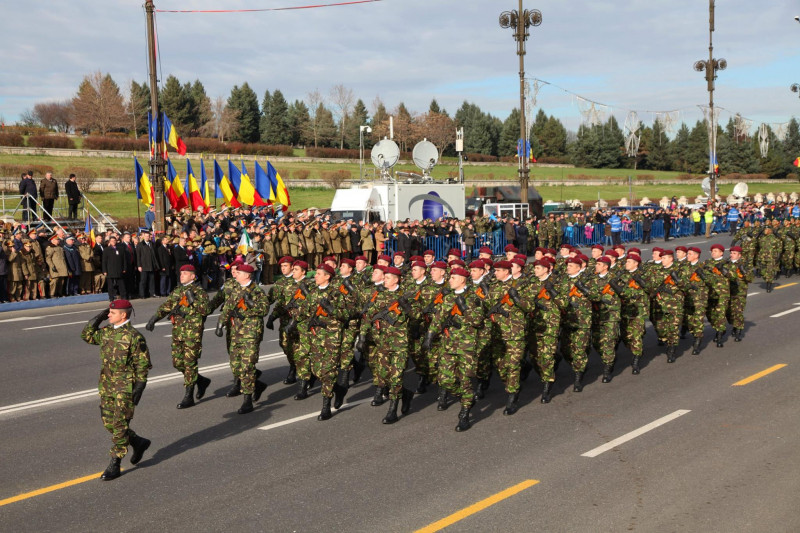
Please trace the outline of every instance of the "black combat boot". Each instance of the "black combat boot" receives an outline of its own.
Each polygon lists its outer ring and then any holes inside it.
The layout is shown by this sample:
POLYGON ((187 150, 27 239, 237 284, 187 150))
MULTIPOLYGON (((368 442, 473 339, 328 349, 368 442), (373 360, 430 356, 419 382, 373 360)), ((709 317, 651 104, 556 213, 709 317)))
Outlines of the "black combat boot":
POLYGON ((767 293, 771 293, 773 289, 773 283, 771 282, 767 282, 766 285, 766 291, 767 293))
POLYGON ((553 383, 548 381, 548 382, 543 383, 543 389, 541 399, 541 403, 545 404, 551 402, 551 390, 553 383))
POLYGON ((400 410, 403 415, 405 415, 409 412, 412 399, 413 399, 414 393, 410 389, 404 388, 402 389, 401 406, 400 410))
POLYGON ((614 365, 608 364, 604 364, 603 371, 602 383, 608 383, 612 380, 613 366, 614 365))
POLYGON ((440 386, 437 399, 437 411, 445 411, 448 407, 448 392, 445 388, 440 386))
POLYGON ((313 388, 317 380, 317 377, 312 373, 307 383, 308 383, 308 387, 309 389, 313 388))
POLYGON ((583 388, 582 380, 584 372, 582 371, 576 371, 575 374, 573 391, 576 392, 580 392, 584 389, 583 388))
POLYGON ((205 377, 198 374, 196 384, 197 386, 196 399, 199 400, 203 398, 209 385, 210 385, 211 381, 210 379, 205 377))
POLYGON ((360 380, 363 373, 366 368, 366 364, 363 360, 355 361, 353 363, 353 372, 354 370, 353 384, 357 384, 360 380))
POLYGON ((183 409, 191 407, 195 405, 194 398, 193 399, 194 393, 194 385, 190 385, 185 387, 185 394, 181 402, 177 405, 177 409, 183 409))
POLYGON ((689 329, 685 326, 684 325, 681 329, 680 337, 681 339, 685 339, 686 338, 686 334, 688 330, 689 329))
POLYGON ((520 380, 523 382, 527 380, 530 374, 533 369, 533 365, 528 361, 527 357, 524 357, 521 363, 520 374, 520 380))
POLYGON ((263 393, 267 388, 267 384, 260 381, 255 381, 255 388, 252 399, 256 402, 259 400, 263 393))
POLYGON ((292 363, 289 368, 289 370, 284 380, 283 381, 284 384, 292 384, 296 383, 297 380, 296 375, 296 366, 292 363))
POLYGON ((150 447, 151 443, 149 439, 144 438, 137 435, 133 435, 130 439, 129 442, 133 450, 130 460, 131 464, 135 465, 139 463, 145 451, 150 447))
POLYGON ((100 479, 106 481, 112 480, 117 478, 121 476, 120 468, 121 458, 113 456, 108 466, 102 474, 100 479))
POLYGON ((666 355, 667 353, 667 362, 670 363, 674 363, 676 359, 676 346, 672 345, 671 345, 667 347, 666 355))
POLYGON ((640 373, 640 361, 641 357, 639 356, 634 356, 631 367, 632 369, 632 374, 635 375, 639 375, 640 373))
POLYGON ((471 427, 471 423, 469 418, 470 410, 470 406, 462 406, 458 416, 458 423, 455 429, 457 432, 461 432, 466 431, 471 427))
POLYGON ((506 406, 503 412, 504 415, 512 415, 516 413, 519 407, 518 404, 519 391, 514 393, 510 393, 508 394, 506 406))
POLYGON ((308 392, 309 386, 307 381, 300 379, 298 382, 298 391, 294 397, 295 400, 302 400, 308 398, 308 392))
POLYGON ((329 419, 332 417, 331 408, 331 404, 332 398, 323 396, 323 403, 321 412, 318 417, 318 421, 324 421, 329 419))
POLYGON ((238 414, 246 414, 252 412, 254 409, 252 401, 252 394, 244 394, 242 406, 238 410, 238 414))
POLYGON ((716 346, 720 348, 723 347, 723 338, 724 332, 720 332, 718 330, 715 334, 715 338, 714 338, 716 345, 716 346))
POLYGON ((702 337, 695 337, 694 339, 692 353, 694 355, 698 355, 700 352, 702 337))
POLYGON ((371 406, 378 406, 382 405, 385 401, 383 395, 383 391, 382 387, 378 386, 377 385, 374 396, 371 402, 371 406))
POLYGON ((427 385, 428 383, 427 376, 423 375, 421 375, 419 379, 418 388, 417 386, 416 393, 419 394, 424 394, 427 390, 427 385))
POLYGON ((485 397, 485 393, 489 386, 489 379, 479 379, 478 384, 475 391, 476 397, 478 399, 482 399, 485 397))
POLYGON ((397 413, 398 405, 398 401, 394 399, 390 399, 389 404, 389 409, 386 415, 382 421, 383 424, 392 424, 396 422, 399 418, 397 413))
POLYGON ((735 329, 734 330, 734 341, 737 342, 741 342, 743 337, 743 332, 744 332, 743 328, 737 328, 735 329))
POLYGON ((226 393, 226 397, 235 397, 241 394, 241 382, 238 378, 236 379, 235 379, 234 383, 230 390, 226 393))
POLYGON ((334 397, 333 405, 335 409, 339 409, 343 405, 345 396, 349 388, 349 369, 340 369, 337 376, 337 380, 333 387, 334 397))

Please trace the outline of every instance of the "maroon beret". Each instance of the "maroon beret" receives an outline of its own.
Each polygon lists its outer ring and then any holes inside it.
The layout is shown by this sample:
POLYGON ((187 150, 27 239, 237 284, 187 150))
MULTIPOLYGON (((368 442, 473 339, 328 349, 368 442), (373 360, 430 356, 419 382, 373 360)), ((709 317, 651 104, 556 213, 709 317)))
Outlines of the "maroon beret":
POLYGON ((414 262, 418 261, 422 261, 424 260, 422 256, 416 255, 409 257, 409 261, 414 262))
POLYGON ((354 268, 355 266, 355 260, 347 258, 345 258, 341 260, 340 264, 345 264, 349 266, 354 268))
POLYGON ((196 272, 196 270, 194 266, 190 264, 186 264, 188 265, 184 265, 178 270, 181 272, 196 272))
POLYGON ((452 248, 447 252, 448 257, 450 255, 458 256, 456 257, 461 257, 461 251, 460 249, 452 248))
POLYGON ((294 262, 294 258, 290 256, 285 256, 281 258, 278 263, 279 265, 289 263, 287 264, 291 264, 294 262))
POLYGON ((491 268, 494 266, 494 261, 491 259, 486 258, 481 260, 484 264, 484 268, 485 267, 487 266, 491 268))
POLYGON ((455 275, 462 276, 466 278, 470 276, 469 275, 468 271, 464 268, 460 267, 456 267, 451 270, 450 275, 455 275))
POLYGON ((571 245, 567 243, 563 243, 560 247, 561 248, 565 248, 571 250, 575 248, 571 245))
POLYGON ((447 264, 443 261, 434 261, 436 262, 432 263, 431 268, 439 268, 445 270, 447 269, 447 264))
POLYGON ((476 268, 477 269, 484 269, 486 263, 482 260, 475 260, 470 263, 469 266, 470 269, 476 268))
POLYGON ((385 274, 391 274, 400 277, 401 275, 401 271, 397 267, 389 266, 384 269, 385 274))
POLYGON ((373 271, 380 271, 384 273, 386 272, 387 267, 383 265, 376 265, 373 267, 373 271))
POLYGON ((117 299, 112 301, 109 305, 109 309, 132 309, 132 305, 130 301, 123 299, 117 299))
POLYGON ((637 263, 641 263, 642 259, 641 258, 638 254, 632 253, 628 253, 627 258, 628 259, 636 261, 637 263))
POLYGON ((534 266, 538 266, 543 267, 550 269, 552 265, 549 260, 543 259, 541 259, 534 262, 534 266))
POLYGON ((323 258, 323 263, 330 261, 334 262, 335 264, 336 260, 335 256, 327 256, 323 258))
POLYGON ((688 252, 688 248, 684 246, 677 246, 675 249, 675 251, 681 251, 685 253, 688 252))
POLYGON ((659 247, 655 247, 652 249, 652 253, 653 252, 663 253, 663 249, 659 247))
POLYGON ((687 251, 687 252, 690 251, 695 253, 699 255, 701 254, 701 249, 697 247, 689 247, 687 251))
POLYGON ((335 270, 332 266, 325 263, 321 264, 317 267, 318 270, 322 270, 332 276, 335 274, 335 270))
POLYGON ((487 253, 491 255, 493 253, 490 247, 484 246, 479 249, 479 253, 487 253))
POLYGON ((428 249, 423 252, 423 256, 426 255, 428 255, 435 256, 435 252, 432 250, 428 249))
POLYGON ((507 252, 512 252, 517 253, 519 249, 512 244, 509 244, 504 247, 504 251, 507 252))
POLYGON ((602 263, 606 264, 610 266, 612 262, 610 258, 606 255, 607 256, 603 256, 597 259, 597 263, 602 263))
POLYGON ((367 258, 363 255, 360 255, 355 258, 355 261, 359 261, 360 260, 366 262, 367 262, 367 258))
POLYGON ((724 252, 725 250, 724 246, 720 244, 715 244, 711 246, 711 250, 717 249, 724 252))
POLYGON ((426 264, 422 261, 414 261, 411 266, 414 267, 419 267, 425 269, 427 268, 426 264))
POLYGON ((455 259, 451 261, 448 264, 449 267, 463 267, 465 266, 465 262, 460 259, 455 259))
POLYGON ((248 264, 243 264, 238 267, 238 270, 241 272, 249 273, 253 274, 255 270, 253 266, 248 264))
POLYGON ((384 260, 388 262, 392 262, 392 258, 388 255, 384 254, 382 254, 378 256, 377 260, 384 260))
POLYGON ((394 255, 395 257, 398 256, 405 258, 405 252, 401 251, 397 251, 399 252, 395 252, 394 255))
POLYGON ((604 251, 604 249, 603 245, 597 244, 594 245, 590 248, 593 249, 598 249, 602 251, 604 251))
POLYGON ((629 255, 631 253, 639 254, 639 255, 641 254, 641 250, 639 248, 635 247, 631 247, 628 251, 629 255))
POLYGON ((543 254, 547 253, 547 249, 541 247, 537 247, 534 251, 534 253, 540 252, 543 254))
POLYGON ((612 257, 616 259, 620 258, 619 257, 619 254, 614 250, 613 249, 605 252, 605 256, 612 257))
POLYGON ((673 250, 665 249, 663 250, 661 250, 661 255, 668 255, 673 256, 674 254, 673 250))
POLYGON ((526 263, 526 260, 518 256, 509 261, 513 264, 516 264, 521 267, 524 267, 526 263))
POLYGON ((739 246, 733 246, 728 250, 731 252, 737 252, 742 253, 742 248, 739 246))
POLYGON ((292 265, 293 267, 298 266, 303 270, 307 271, 309 267, 308 263, 302 260, 295 260, 292 265))
POLYGON ((495 269, 501 269, 510 270, 511 268, 511 262, 506 260, 502 260, 495 263, 494 266, 495 269))
POLYGON ((582 265, 582 261, 577 257, 574 257, 566 259, 566 264, 574 264, 580 266, 582 265))

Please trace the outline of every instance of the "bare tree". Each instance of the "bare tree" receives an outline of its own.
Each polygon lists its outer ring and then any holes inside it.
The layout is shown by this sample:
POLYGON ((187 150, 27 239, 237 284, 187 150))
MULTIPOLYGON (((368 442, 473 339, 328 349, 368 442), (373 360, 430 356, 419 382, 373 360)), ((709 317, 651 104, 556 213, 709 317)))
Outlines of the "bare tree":
POLYGON ((39 124, 38 120, 33 111, 29 108, 21 111, 17 124, 23 126, 29 127, 38 126, 39 124))
POLYGON ((209 111, 211 118, 201 127, 200 131, 201 135, 216 136, 220 142, 224 142, 230 135, 238 129, 239 122, 238 118, 239 112, 227 105, 227 100, 222 97, 217 97, 210 105, 209 111))
POLYGON ((124 127, 126 122, 126 113, 122 95, 118 86, 109 74, 104 75, 98 71, 84 77, 72 102, 74 113, 75 126, 88 130, 97 129, 103 135, 114 129, 124 127))
POLYGON ((55 102, 41 102, 34 105, 33 114, 37 121, 45 127, 52 129, 62 133, 67 133, 70 129, 72 121, 72 107, 71 102, 67 100, 55 102))
POLYGON ((352 89, 346 87, 342 84, 337 84, 331 90, 330 98, 335 107, 334 111, 339 119, 340 145, 340 149, 344 149, 344 141, 347 122, 353 107, 354 99, 354 95, 352 89))
POLYGON ((439 113, 429 112, 417 118, 417 138, 426 138, 438 148, 440 160, 443 152, 455 141, 455 123, 453 119, 446 115, 439 113))
POLYGON ((317 88, 314 91, 307 94, 305 101, 308 107, 310 116, 310 120, 308 124, 309 131, 307 136, 313 139, 315 149, 317 147, 319 132, 319 118, 316 112, 320 105, 324 103, 324 98, 317 88))

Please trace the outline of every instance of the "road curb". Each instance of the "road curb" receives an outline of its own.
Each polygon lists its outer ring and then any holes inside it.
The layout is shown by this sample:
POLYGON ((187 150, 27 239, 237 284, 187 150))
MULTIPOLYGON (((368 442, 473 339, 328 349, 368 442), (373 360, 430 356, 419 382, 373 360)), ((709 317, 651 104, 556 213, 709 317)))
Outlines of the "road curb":
POLYGON ((5 312, 54 307, 67 305, 108 301, 108 296, 105 292, 101 294, 94 294, 57 298, 4 303, 0 305, 0 313, 5 312))

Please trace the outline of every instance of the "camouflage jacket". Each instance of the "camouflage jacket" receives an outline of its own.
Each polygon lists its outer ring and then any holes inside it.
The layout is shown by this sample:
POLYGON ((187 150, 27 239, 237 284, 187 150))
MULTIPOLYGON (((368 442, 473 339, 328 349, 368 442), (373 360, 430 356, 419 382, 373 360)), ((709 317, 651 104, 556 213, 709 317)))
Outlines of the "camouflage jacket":
POLYGON ((80 337, 87 343, 100 346, 100 353, 102 365, 98 388, 101 395, 112 395, 118 393, 126 393, 131 394, 135 383, 147 381, 148 371, 152 367, 148 348, 145 339, 132 325, 130 321, 117 328, 111 325, 99 329, 95 327, 92 319, 84 328, 80 337))
POLYGON ((723 259, 717 260, 710 258, 703 262, 703 269, 705 273, 705 283, 709 290, 708 297, 717 299, 728 298, 730 294, 730 282, 732 278, 732 273, 726 260, 723 259))
POLYGON ((620 295, 621 303, 621 316, 629 318, 638 317, 644 318, 648 315, 649 300, 645 275, 638 267, 634 272, 622 271, 616 279, 617 284, 622 287, 622 291, 620 295))
POLYGON ((479 330, 484 327, 484 320, 481 300, 468 285, 459 295, 452 291, 444 297, 440 312, 435 315, 428 329, 441 336, 441 341, 447 352, 463 356, 467 359, 467 365, 474 365, 479 330))
POLYGON ((173 325, 173 338, 177 340, 188 340, 193 337, 202 336, 206 316, 210 313, 208 295, 199 284, 194 283, 187 285, 178 285, 156 311, 156 316, 159 320, 169 315, 173 325))
POLYGON ((408 348, 408 321, 409 317, 399 304, 399 299, 404 295, 399 288, 394 291, 383 289, 375 291, 370 299, 371 304, 361 321, 360 334, 365 338, 369 335, 375 344, 377 353, 404 351, 408 348))
POLYGON ((238 284, 238 282, 232 278, 225 281, 223 285, 210 300, 208 306, 209 313, 213 311, 222 305, 227 297, 238 284))
POLYGON ((529 285, 525 288, 527 299, 532 302, 531 309, 532 320, 531 324, 535 332, 540 335, 558 336, 562 312, 567 304, 564 298, 557 289, 554 279, 550 275, 547 279, 541 280, 537 277, 532 277, 529 285))
POLYGON ((748 284, 752 282, 754 278, 754 273, 752 268, 748 268, 749 265, 741 261, 729 261, 728 265, 731 271, 730 286, 730 293, 731 297, 746 297, 748 284))
POLYGON ((266 295, 257 283, 252 282, 246 286, 237 283, 226 297, 221 309, 220 314, 230 326, 231 341, 251 340, 260 343, 263 337, 264 322, 263 317, 268 313, 269 307, 266 295), (253 304, 248 304, 247 297, 251 300, 253 304))

